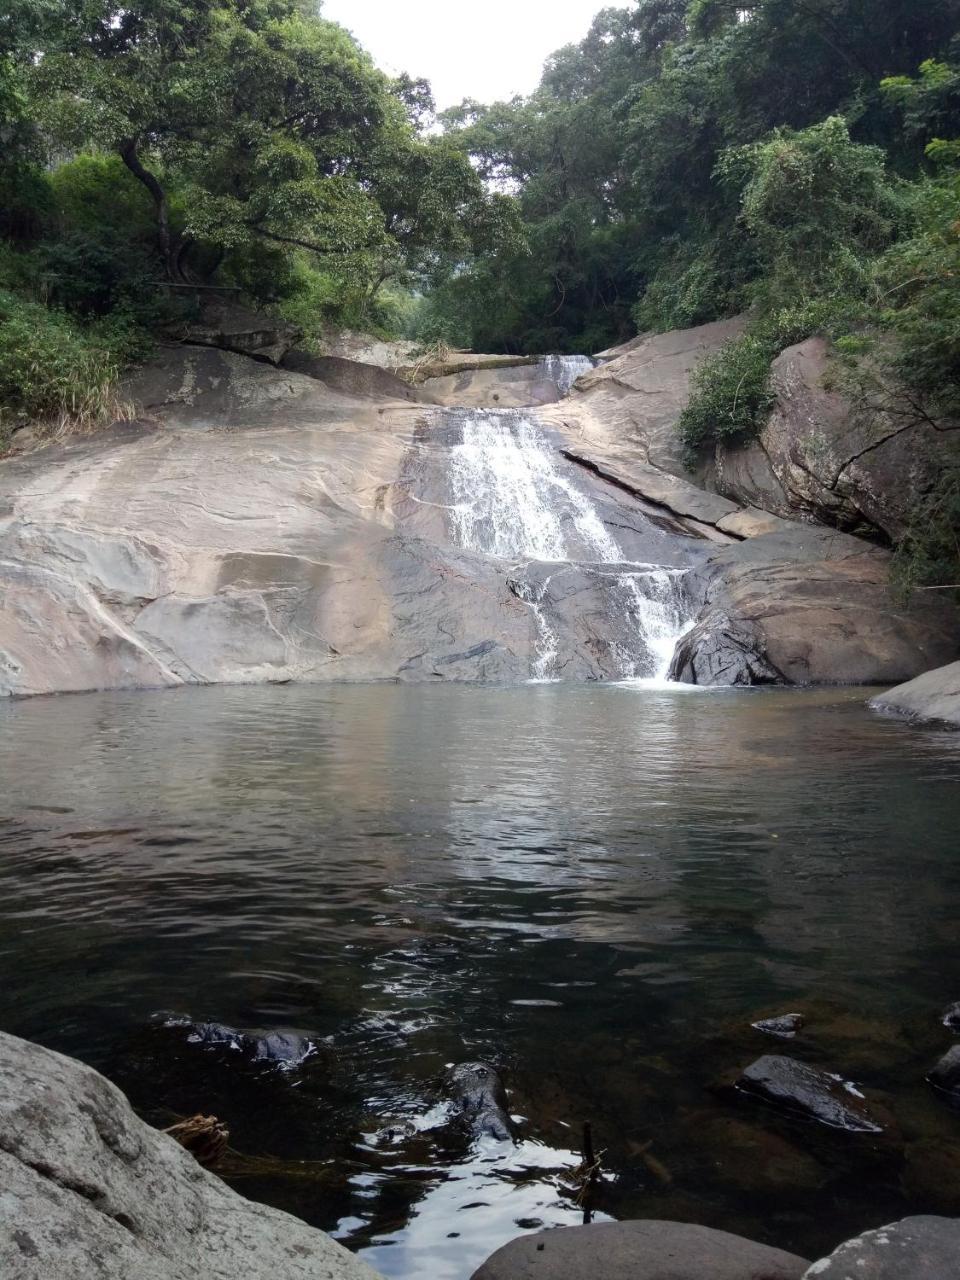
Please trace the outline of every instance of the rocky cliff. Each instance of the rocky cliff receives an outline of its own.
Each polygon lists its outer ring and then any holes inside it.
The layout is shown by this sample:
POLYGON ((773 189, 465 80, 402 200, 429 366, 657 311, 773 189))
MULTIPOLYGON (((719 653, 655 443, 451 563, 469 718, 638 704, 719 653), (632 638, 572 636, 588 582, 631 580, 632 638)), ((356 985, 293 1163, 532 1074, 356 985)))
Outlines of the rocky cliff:
MULTIPOLYGON (((616 574, 587 549, 574 564, 478 552, 453 535, 460 498, 449 490, 450 451, 458 421, 435 402, 454 394, 449 387, 411 387, 382 369, 338 357, 312 358, 289 352, 290 334, 261 331, 253 318, 225 336, 226 322, 163 351, 127 388, 141 416, 98 435, 41 449, 0 463, 0 693, 15 694, 204 683, 347 679, 521 681, 536 673, 549 637, 553 673, 572 679, 609 679, 629 672, 635 613, 609 590, 616 574)), ((555 487, 588 505, 605 562, 622 556, 634 575, 645 563, 683 574, 686 616, 695 626, 674 663, 680 679, 720 681, 900 681, 958 656, 955 612, 934 599, 903 609, 887 591, 887 553, 878 547, 796 521, 796 503, 769 499, 764 485, 743 483, 732 499, 696 486, 682 472, 673 429, 697 361, 738 330, 737 321, 636 341, 580 380, 573 394, 537 412, 555 448, 555 487)), ((491 367, 452 376, 464 401, 514 398, 543 374, 534 366, 491 367)))

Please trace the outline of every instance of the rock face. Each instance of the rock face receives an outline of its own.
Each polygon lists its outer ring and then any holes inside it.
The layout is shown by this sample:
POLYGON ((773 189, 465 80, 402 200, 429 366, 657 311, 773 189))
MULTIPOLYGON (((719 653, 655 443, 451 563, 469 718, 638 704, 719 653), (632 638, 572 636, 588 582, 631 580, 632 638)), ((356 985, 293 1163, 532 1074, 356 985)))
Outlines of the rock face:
POLYGON ((861 540, 813 526, 789 524, 784 531, 756 537, 714 551, 698 576, 702 604, 697 624, 680 643, 672 667, 672 677, 693 684, 834 683, 877 683, 895 680, 954 655, 959 639, 956 613, 947 603, 930 601, 905 607, 897 603, 888 588, 889 554, 861 540))
POLYGON ((712 1280, 800 1280, 810 1263, 798 1256, 721 1231, 688 1224, 653 1220, 645 1220, 553 1229, 523 1236, 496 1251, 474 1274, 471 1280, 599 1280, 712 1280))
POLYGON ((173 1140, 140 1122, 120 1092, 93 1069, 14 1037, 0 1033, 0 1273, 8 1280, 133 1280, 231 1280, 238 1276, 269 1276, 284 1280, 377 1280, 377 1274, 325 1235, 285 1213, 244 1200, 204 1169, 173 1140))
POLYGON ((774 362, 771 376, 776 406, 755 444, 720 448, 705 474, 708 484, 731 498, 779 515, 813 518, 846 530, 869 526, 895 540, 906 528, 913 505, 937 477, 947 456, 960 457, 960 431, 957 424, 932 420, 911 405, 890 400, 881 405, 859 409, 830 388, 829 348, 823 339, 812 338, 783 352, 774 362))
POLYGON ((781 1110, 803 1116, 830 1127, 855 1132, 880 1132, 883 1128, 870 1115, 861 1097, 834 1077, 807 1064, 782 1055, 767 1055, 757 1060, 744 1071, 736 1085, 740 1091, 760 1098, 781 1110))
MULTIPOLYGON (((193 684, 342 680, 522 682, 530 677, 593 680, 662 674, 668 657, 655 647, 694 623, 674 661, 674 676, 696 684, 895 682, 957 657, 960 633, 955 609, 930 597, 901 608, 887 592, 887 553, 856 539, 749 510, 652 465, 665 459, 695 362, 737 331, 734 323, 636 342, 578 380, 571 395, 540 412, 536 456, 489 432, 467 448, 496 520, 523 501, 534 511, 526 541, 477 544, 456 528, 465 505, 490 526, 473 488, 452 485, 453 457, 479 415, 436 407, 385 370, 336 358, 283 353, 280 365, 201 344, 165 348, 124 390, 143 409, 140 421, 7 460, 0 470, 0 695, 193 684), (544 543, 542 518, 556 530, 544 543)), ((490 378, 551 373, 553 393, 578 369, 566 359, 481 371, 490 378)), ((506 425, 510 410, 483 419, 506 425)))
MULTIPOLYGON (((870 705, 878 710, 898 713, 920 720, 937 721, 960 726, 960 662, 955 662, 925 673, 873 699, 870 705)), ((957 1020, 960 1027, 960 1012, 957 1020)))
POLYGON ((250 309, 238 303, 216 299, 202 304, 199 318, 183 327, 177 335, 181 340, 189 343, 232 351, 277 365, 302 336, 297 329, 281 320, 250 309))
POLYGON ((957 1275, 960 1256, 960 1220, 933 1216, 915 1216, 866 1233, 843 1244, 827 1258, 813 1264, 805 1274, 803 1280, 890 1280, 946 1280, 957 1275))
POLYGON ((689 396, 691 374, 699 363, 742 332, 747 320, 743 317, 680 331, 644 336, 603 354, 607 358, 597 369, 581 378, 561 411, 576 423, 577 436, 585 451, 600 459, 610 451, 627 450, 636 460, 688 481, 676 428, 677 420, 689 396))

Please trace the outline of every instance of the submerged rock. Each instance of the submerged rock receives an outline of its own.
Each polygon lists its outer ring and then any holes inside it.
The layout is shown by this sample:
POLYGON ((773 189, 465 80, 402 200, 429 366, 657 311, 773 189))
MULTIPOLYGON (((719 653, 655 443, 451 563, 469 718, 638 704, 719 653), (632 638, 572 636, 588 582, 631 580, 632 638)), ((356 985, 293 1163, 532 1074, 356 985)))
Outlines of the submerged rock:
POLYGON ((244 1031, 214 1022, 195 1023, 185 1016, 165 1016, 162 1024, 167 1027, 184 1029, 188 1043, 231 1050, 243 1055, 248 1061, 269 1063, 283 1070, 292 1070, 317 1052, 317 1045, 308 1035, 295 1031, 244 1031))
POLYGON ((803 1258, 723 1231, 679 1222, 644 1220, 552 1229, 516 1238, 493 1254, 473 1275, 472 1280, 584 1280, 732 1280, 800 1280, 810 1263, 803 1258))
POLYGON ((954 1045, 939 1061, 927 1077, 928 1082, 940 1093, 946 1096, 953 1105, 960 1106, 960 1045, 954 1045))
POLYGON ((244 1199, 206 1171, 172 1138, 152 1129, 138 1119, 121 1092, 93 1069, 18 1038, 0 1032, 0 1275, 11 1280, 231 1280, 237 1277, 269 1277, 273 1280, 378 1280, 377 1273, 318 1230, 281 1211, 244 1199))
POLYGON ((785 1039, 792 1039, 804 1025, 803 1015, 796 1013, 789 1013, 757 1021, 750 1024, 753 1028, 769 1035, 785 1039))
POLYGON ((747 1067, 736 1083, 740 1091, 760 1098, 781 1110, 803 1116, 830 1127, 853 1132, 882 1132, 882 1126, 873 1119, 861 1097, 854 1091, 852 1086, 816 1068, 786 1056, 766 1055, 747 1067))
POLYGON ((804 1275, 803 1280, 864 1280, 950 1280, 960 1274, 960 1220, 931 1216, 916 1216, 867 1232, 841 1245, 828 1257, 813 1264, 804 1275))
POLYGON ((461 1064, 453 1068, 448 1076, 447 1087, 460 1115, 474 1134, 491 1136, 502 1141, 510 1140, 513 1136, 511 1123, 507 1110, 507 1098, 501 1078, 495 1069, 487 1063, 477 1062, 461 1064))
POLYGON ((960 1001, 949 1007, 944 1013, 942 1019, 942 1024, 952 1031, 960 1033, 960 1001))

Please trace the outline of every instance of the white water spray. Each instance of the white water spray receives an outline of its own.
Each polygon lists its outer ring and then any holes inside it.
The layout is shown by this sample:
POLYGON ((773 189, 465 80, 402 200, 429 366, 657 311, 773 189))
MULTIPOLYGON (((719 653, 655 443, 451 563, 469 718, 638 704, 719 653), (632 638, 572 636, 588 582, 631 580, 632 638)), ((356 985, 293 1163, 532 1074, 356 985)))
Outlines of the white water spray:
MULTIPOLYGON (((557 450, 529 416, 517 410, 464 411, 460 421, 461 442, 451 449, 452 520, 458 543, 469 550, 505 560, 535 560, 596 566, 617 566, 616 571, 602 572, 617 608, 633 621, 640 644, 620 653, 621 677, 665 681, 676 643, 687 627, 682 586, 685 570, 629 562, 592 503, 562 464, 557 450)), ((553 679, 560 643, 546 612, 550 577, 541 583, 513 582, 513 590, 533 611, 537 629, 537 652, 532 671, 534 680, 553 679)))
POLYGON ((581 355, 549 355, 544 358, 544 366, 548 379, 556 383, 561 397, 568 393, 578 378, 595 367, 595 361, 589 357, 581 355))

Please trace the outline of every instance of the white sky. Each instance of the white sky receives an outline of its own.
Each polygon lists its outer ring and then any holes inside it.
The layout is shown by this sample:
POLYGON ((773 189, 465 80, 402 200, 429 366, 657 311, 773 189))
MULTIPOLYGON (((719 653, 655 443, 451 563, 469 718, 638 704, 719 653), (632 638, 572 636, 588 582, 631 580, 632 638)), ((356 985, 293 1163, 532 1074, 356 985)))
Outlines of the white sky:
POLYGON ((323 0, 322 15, 348 28, 388 74, 404 71, 430 79, 439 109, 469 97, 488 102, 530 92, 538 85, 543 64, 550 52, 584 37, 596 12, 605 7, 633 7, 615 0, 323 0))

